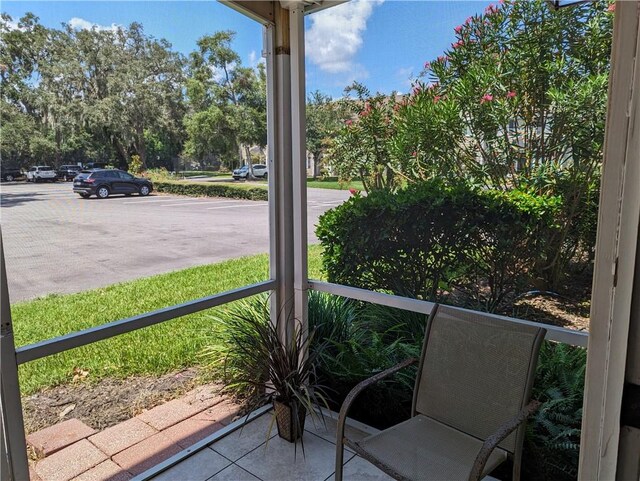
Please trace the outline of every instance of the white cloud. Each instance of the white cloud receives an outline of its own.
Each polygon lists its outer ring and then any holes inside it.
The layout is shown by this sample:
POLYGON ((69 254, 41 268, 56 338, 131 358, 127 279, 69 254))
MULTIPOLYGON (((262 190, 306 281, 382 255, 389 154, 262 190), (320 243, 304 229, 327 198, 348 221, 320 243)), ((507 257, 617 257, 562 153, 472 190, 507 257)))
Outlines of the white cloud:
POLYGON ((256 63, 257 55, 255 50, 252 50, 249 54, 248 58, 248 62, 250 66, 254 66, 256 63))
POLYGON ((410 88, 413 83, 414 79, 414 73, 413 75, 414 69, 411 67, 407 67, 405 68, 400 68, 397 70, 395 75, 397 80, 405 87, 410 88))
POLYGON ((99 31, 116 31, 122 27, 114 23, 111 24, 111 26, 106 26, 100 25, 78 17, 73 17, 67 22, 69 26, 73 29, 78 30, 90 30, 95 29, 99 31))
POLYGON ((363 43, 362 37, 367 27, 367 21, 371 15, 375 6, 380 5, 385 0, 353 0, 353 1, 321 11, 310 16, 311 25, 306 34, 306 50, 309 60, 322 70, 331 73, 339 73, 348 72, 354 68, 353 59, 363 43))
POLYGON ((7 29, 10 31, 15 30, 24 30, 20 28, 18 22, 13 20, 6 22, 7 29))
POLYGON ((248 58, 248 65, 252 68, 256 68, 260 63, 264 63, 265 59, 259 54, 254 50, 253 50, 249 53, 248 58))

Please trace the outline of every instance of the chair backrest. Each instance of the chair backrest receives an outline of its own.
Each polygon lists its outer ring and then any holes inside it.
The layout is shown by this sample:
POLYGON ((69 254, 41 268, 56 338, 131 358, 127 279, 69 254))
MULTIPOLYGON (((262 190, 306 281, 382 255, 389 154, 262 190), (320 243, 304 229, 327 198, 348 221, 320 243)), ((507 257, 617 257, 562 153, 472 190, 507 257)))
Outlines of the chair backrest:
MULTIPOLYGON (((547 330, 538 327, 513 323, 486 314, 436 305, 427 323, 419 371, 416 382, 413 403, 413 415, 422 414, 478 438, 483 440, 492 434, 503 424, 512 418, 529 402, 540 346, 547 330)), ((501 443, 500 447, 512 453, 522 445, 524 429, 520 428, 501 443)))

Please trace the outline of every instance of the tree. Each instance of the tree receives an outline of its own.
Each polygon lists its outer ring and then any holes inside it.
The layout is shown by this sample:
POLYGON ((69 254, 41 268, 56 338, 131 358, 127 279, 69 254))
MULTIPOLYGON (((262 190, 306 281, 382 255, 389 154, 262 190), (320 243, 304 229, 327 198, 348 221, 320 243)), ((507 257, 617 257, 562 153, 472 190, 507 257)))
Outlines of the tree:
MULTIPOLYGON (((182 119, 184 112, 182 91, 183 79, 183 58, 172 51, 169 43, 145 35, 141 25, 134 23, 127 28, 105 31, 94 29, 77 31, 68 26, 64 30, 48 29, 40 25, 35 15, 27 14, 13 28, 11 16, 3 15, 0 21, 1 37, 0 57, 2 86, 3 120, 23 123, 9 128, 10 132, 24 130, 26 125, 19 113, 26 115, 33 121, 37 133, 32 136, 30 154, 33 160, 59 163, 92 160, 112 161, 125 167, 131 155, 138 154, 145 164, 149 139, 163 138, 165 147, 182 143, 182 119)), ((22 162, 29 162, 22 152, 22 162)))
POLYGON ((330 142, 330 140, 341 127, 350 114, 345 109, 341 103, 333 101, 331 97, 323 94, 318 91, 314 91, 308 96, 306 107, 306 134, 307 150, 312 154, 314 159, 313 176, 314 178, 320 175, 320 167, 323 160, 323 156, 330 142))
POLYGON ((236 33, 229 31, 221 31, 198 40, 198 50, 191 54, 189 64, 189 78, 186 91, 189 104, 189 111, 185 121, 188 138, 185 147, 185 154, 201 161, 211 157, 222 160, 230 167, 235 167, 244 155, 250 167, 251 157, 248 152, 251 145, 266 146, 266 73, 263 65, 259 64, 257 69, 242 67, 240 56, 230 47, 236 33))
POLYGON ((342 101, 343 108, 352 115, 344 123, 339 135, 331 141, 326 156, 342 180, 348 181, 355 177, 360 178, 366 191, 385 189, 395 189, 399 184, 400 179, 390 163, 390 144, 395 134, 395 128, 392 121, 395 95, 389 97, 379 94, 372 96, 369 90, 362 84, 356 82, 345 90, 346 94, 356 92, 356 100, 348 99, 342 101))

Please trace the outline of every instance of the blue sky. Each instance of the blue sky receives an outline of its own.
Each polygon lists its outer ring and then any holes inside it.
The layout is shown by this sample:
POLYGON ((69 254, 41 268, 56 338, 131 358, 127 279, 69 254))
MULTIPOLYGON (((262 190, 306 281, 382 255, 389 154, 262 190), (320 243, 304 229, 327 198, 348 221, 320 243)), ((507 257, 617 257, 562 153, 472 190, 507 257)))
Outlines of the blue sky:
MULTIPOLYGON (((345 4, 308 16, 306 20, 307 42, 307 91, 318 90, 336 97, 340 96, 344 88, 354 80, 360 80, 373 91, 389 92, 394 91, 407 92, 410 86, 409 79, 419 74, 425 61, 434 59, 455 40, 453 28, 474 13, 481 13, 490 1, 433 1, 353 0, 345 4)), ((195 49, 197 38, 218 30, 229 29, 238 32, 233 47, 240 54, 245 65, 254 65, 260 58, 262 37, 260 25, 225 6, 214 1, 110 1, 41 2, 3 0, 1 9, 15 20, 27 12, 35 13, 46 27, 59 27, 64 22, 81 28, 96 24, 101 27, 129 24, 134 21, 142 23, 147 34, 168 40, 176 50, 186 55, 195 49)))

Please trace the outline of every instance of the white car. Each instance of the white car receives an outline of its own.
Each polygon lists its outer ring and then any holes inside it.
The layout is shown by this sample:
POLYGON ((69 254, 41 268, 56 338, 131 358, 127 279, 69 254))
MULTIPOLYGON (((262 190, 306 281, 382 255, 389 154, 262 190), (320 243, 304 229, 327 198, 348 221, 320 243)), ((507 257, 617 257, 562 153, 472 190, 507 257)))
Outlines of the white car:
POLYGON ((26 174, 28 182, 53 181, 54 183, 57 179, 57 173, 52 167, 48 166, 34 166, 29 169, 26 174))
MULTIPOLYGON (((268 169, 266 165, 262 164, 255 164, 252 166, 253 170, 253 175, 258 178, 268 179, 268 169)), ((249 170, 247 165, 245 165, 240 168, 233 171, 233 176, 234 180, 246 179, 248 175, 249 170)))

